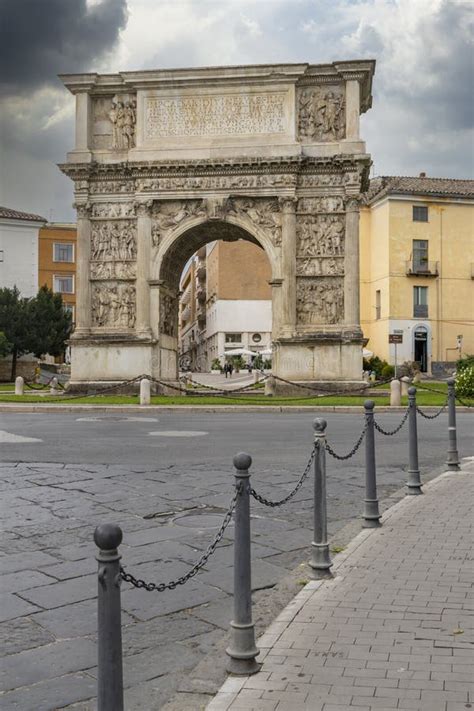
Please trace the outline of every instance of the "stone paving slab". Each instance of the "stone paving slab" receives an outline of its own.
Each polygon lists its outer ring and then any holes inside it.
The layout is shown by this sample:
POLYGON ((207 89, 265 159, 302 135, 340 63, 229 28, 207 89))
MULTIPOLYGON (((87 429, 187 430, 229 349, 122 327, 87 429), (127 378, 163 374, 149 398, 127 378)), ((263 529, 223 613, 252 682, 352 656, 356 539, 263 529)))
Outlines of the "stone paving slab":
POLYGON ((473 555, 474 531, 474 465, 472 461, 463 465, 462 472, 447 472, 425 486, 425 496, 406 497, 384 514, 382 528, 362 531, 336 559, 331 580, 310 582, 283 611, 259 640, 261 670, 252 677, 230 677, 207 707, 207 711, 352 711, 390 709, 428 711, 452 711, 474 707, 474 574, 473 555))

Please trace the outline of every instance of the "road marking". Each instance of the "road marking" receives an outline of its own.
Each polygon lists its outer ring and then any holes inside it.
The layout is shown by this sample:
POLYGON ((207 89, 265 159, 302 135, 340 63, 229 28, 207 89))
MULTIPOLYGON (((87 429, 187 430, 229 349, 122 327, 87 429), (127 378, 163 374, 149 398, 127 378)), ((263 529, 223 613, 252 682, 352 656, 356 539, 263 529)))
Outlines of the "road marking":
POLYGON ((158 418, 150 417, 132 417, 134 416, 126 417, 111 416, 107 417, 94 417, 84 417, 76 418, 77 422, 118 422, 122 421, 133 422, 159 422, 158 418))
POLYGON ((150 436, 175 437, 194 437, 207 435, 210 433, 203 431, 183 431, 172 430, 168 431, 159 431, 149 432, 150 436))
POLYGON ((11 443, 31 443, 42 442, 42 439, 27 437, 13 434, 3 430, 0 430, 0 444, 11 443))

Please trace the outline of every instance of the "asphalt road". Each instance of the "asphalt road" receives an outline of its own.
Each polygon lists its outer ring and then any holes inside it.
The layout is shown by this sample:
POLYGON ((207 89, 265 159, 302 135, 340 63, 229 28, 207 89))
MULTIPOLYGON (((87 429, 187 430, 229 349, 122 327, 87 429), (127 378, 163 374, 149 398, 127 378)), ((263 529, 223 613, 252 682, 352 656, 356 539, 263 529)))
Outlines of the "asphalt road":
MULTIPOLYGON (((136 576, 161 582, 175 579, 187 571, 212 541, 230 500, 233 482, 232 456, 245 449, 253 456, 252 485, 262 494, 276 500, 290 493, 309 459, 313 437, 311 413, 191 413, 184 411, 150 416, 114 416, 89 413, 0 414, 0 483, 3 535, 0 544, 0 565, 4 594, 0 610, 1 706, 6 711, 47 711, 60 708, 88 711, 94 709, 96 664, 95 623, 97 579, 92 531, 99 522, 118 521, 123 529, 122 562, 136 576)), ((124 660, 126 708, 143 711, 162 709, 178 690, 183 691, 184 705, 179 701, 169 709, 200 709, 221 683, 223 653, 205 667, 208 651, 219 648, 231 617, 233 523, 226 530, 222 544, 200 574, 174 591, 156 595, 122 585, 124 660)), ((280 593, 281 581, 308 556, 312 533, 312 484, 308 480, 290 503, 279 509, 266 508, 252 500, 253 587, 258 625, 265 627, 294 593, 294 587, 280 593)), ((328 458, 328 522, 330 535, 339 535, 361 515, 364 495, 364 447, 347 463, 328 458)), ((376 435, 379 499, 393 496, 407 478, 407 426, 395 437, 376 435)), ((445 469, 448 418, 444 413, 434 421, 419 420, 420 466, 424 480, 445 469)), ((363 414, 328 414, 328 440, 340 454, 350 450, 363 428, 363 414)), ((458 413, 459 450, 462 457, 473 454, 472 415, 458 413)), ((377 418, 383 427, 393 429, 403 416, 399 413, 382 413, 377 418)))

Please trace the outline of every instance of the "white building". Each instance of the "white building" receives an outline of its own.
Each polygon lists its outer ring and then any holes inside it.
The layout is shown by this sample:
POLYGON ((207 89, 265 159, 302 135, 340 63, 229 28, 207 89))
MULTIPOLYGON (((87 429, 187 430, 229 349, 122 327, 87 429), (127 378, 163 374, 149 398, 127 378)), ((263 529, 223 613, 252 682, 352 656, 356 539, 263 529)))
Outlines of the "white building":
POLYGON ((23 297, 31 297, 36 295, 38 291, 38 236, 39 230, 48 220, 38 215, 22 212, 0 206, 0 287, 12 288, 16 286, 23 297))

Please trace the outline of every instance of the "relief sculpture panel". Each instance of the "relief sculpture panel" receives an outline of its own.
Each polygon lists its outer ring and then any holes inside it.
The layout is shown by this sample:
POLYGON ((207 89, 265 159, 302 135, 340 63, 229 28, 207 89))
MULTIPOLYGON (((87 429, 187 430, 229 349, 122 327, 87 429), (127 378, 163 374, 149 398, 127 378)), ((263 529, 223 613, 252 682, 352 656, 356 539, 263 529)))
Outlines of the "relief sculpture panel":
POLYGON ((344 212, 344 202, 342 196, 323 196, 319 197, 304 197, 299 199, 297 205, 297 213, 306 214, 340 212, 344 212))
POLYGON ((135 224, 128 221, 117 221, 113 222, 103 222, 93 223, 91 233, 91 261, 124 260, 135 260, 136 256, 136 231, 135 224))
POLYGON ((312 278, 297 278, 297 319, 299 324, 306 326, 324 324, 330 325, 339 323, 343 320, 344 310, 344 298, 343 277, 312 278))
POLYGON ((297 276, 344 276, 344 259, 342 258, 297 257, 296 270, 297 276))
POLYGON ((178 304, 178 297, 165 292, 160 293, 160 329, 163 334, 173 337, 177 336, 178 304))
POLYGON ((92 148, 100 150, 127 150, 135 146, 136 108, 136 100, 134 95, 124 94, 116 95, 112 97, 98 97, 94 99, 92 109, 92 148))
POLYGON ((279 203, 277 198, 234 198, 229 201, 228 214, 233 214, 247 217, 255 225, 269 232, 272 240, 275 246, 281 246, 281 215, 279 203))
POLYGON ((191 217, 203 216, 207 214, 202 200, 177 200, 173 201, 158 201, 154 203, 152 210, 152 226, 151 230, 153 247, 158 247, 162 239, 163 235, 176 227, 184 220, 191 217))
POLYGON ((292 187, 296 185, 296 174, 280 174, 236 175, 179 176, 148 178, 141 178, 137 180, 137 190, 141 192, 152 192, 182 190, 224 190, 275 187, 292 187))
POLYGON ((93 286, 92 295, 92 325, 98 327, 102 327, 132 329, 135 325, 136 301, 135 287, 127 284, 117 284, 113 282, 105 282, 93 286))
POLYGON ((117 218, 130 218, 135 217, 135 208, 133 203, 124 202, 120 203, 97 203, 92 205, 92 209, 91 216, 94 218, 104 219, 117 218))
POLYGON ((324 85, 322 86, 308 87, 300 90, 298 96, 298 133, 300 140, 308 140, 318 142, 335 141, 345 137, 345 107, 344 90, 342 85, 324 85))
POLYGON ((299 215, 297 221, 297 255, 300 257, 339 257, 344 255, 344 244, 345 222, 344 217, 339 215, 326 215, 322 216, 309 214, 307 215, 299 215))

